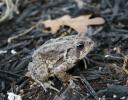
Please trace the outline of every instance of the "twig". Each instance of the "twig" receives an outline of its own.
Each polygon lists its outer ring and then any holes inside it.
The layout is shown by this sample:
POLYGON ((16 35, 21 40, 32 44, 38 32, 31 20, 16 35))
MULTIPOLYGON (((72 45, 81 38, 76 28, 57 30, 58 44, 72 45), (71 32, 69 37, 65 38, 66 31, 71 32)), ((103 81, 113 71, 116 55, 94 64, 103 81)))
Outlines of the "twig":
POLYGON ((8 38, 8 43, 9 43, 13 42, 11 41, 21 36, 25 35, 31 31, 35 28, 35 25, 26 30, 22 33, 8 38))
POLYGON ((80 77, 81 75, 81 80, 89 93, 96 99, 94 100, 98 100, 98 97, 96 93, 89 83, 83 75, 81 73, 80 77))

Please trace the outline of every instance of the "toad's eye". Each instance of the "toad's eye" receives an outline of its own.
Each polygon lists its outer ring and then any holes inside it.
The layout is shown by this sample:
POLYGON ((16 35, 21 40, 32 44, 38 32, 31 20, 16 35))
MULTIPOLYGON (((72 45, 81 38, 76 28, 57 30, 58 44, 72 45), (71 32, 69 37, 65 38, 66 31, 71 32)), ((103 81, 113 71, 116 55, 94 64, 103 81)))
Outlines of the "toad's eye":
POLYGON ((90 45, 94 42, 89 41, 91 42, 88 42, 89 46, 90 45))
POLYGON ((83 42, 79 42, 76 46, 78 50, 82 50, 84 47, 84 43, 83 42))

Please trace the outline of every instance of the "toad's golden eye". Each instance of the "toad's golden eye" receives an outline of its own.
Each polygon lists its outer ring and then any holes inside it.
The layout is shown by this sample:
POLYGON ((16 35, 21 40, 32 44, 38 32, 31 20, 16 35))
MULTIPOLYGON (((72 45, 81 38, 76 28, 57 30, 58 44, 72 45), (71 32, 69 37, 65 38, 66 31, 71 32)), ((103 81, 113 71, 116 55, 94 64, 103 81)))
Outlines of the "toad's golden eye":
POLYGON ((78 50, 82 50, 84 47, 84 43, 83 42, 79 42, 79 44, 78 42, 76 46, 78 50))

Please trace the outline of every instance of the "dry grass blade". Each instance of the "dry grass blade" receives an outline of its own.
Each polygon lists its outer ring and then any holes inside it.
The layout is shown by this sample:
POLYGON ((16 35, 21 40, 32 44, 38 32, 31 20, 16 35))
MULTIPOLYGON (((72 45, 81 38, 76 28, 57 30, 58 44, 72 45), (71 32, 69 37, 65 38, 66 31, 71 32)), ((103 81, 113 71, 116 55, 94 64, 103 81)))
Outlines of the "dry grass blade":
POLYGON ((12 18, 13 16, 13 12, 17 12, 15 13, 19 14, 19 12, 17 8, 17 6, 18 0, 16 0, 16 4, 14 4, 12 0, 3 0, 2 2, 6 5, 6 9, 4 14, 2 14, 2 16, 0 18, 0 23, 4 21, 12 18))
POLYGON ((124 58, 123 69, 126 73, 127 75, 128 73, 128 56, 125 56, 124 58))

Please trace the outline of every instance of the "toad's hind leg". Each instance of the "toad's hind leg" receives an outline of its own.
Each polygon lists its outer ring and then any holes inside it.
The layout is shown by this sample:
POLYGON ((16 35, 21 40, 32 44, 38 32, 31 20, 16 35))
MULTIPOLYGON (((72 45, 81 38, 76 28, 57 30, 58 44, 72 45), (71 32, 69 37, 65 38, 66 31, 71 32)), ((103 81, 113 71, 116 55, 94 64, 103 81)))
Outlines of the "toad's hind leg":
POLYGON ((53 83, 52 82, 47 79, 49 79, 49 75, 48 68, 46 64, 42 64, 38 63, 35 61, 30 63, 29 62, 28 70, 29 72, 25 75, 29 77, 30 77, 38 84, 42 86, 45 91, 47 91, 47 88, 49 88, 58 92, 59 90, 52 86, 55 84, 53 83))
POLYGON ((58 92, 60 91, 56 88, 51 85, 53 85, 55 84, 51 81, 41 82, 37 80, 35 81, 40 84, 43 88, 45 91, 46 93, 47 89, 48 88, 54 90, 58 92))
POLYGON ((58 78, 64 82, 67 82, 72 80, 76 80, 81 77, 77 76, 73 76, 65 72, 60 72, 62 73, 59 73, 56 75, 57 77, 58 78))

